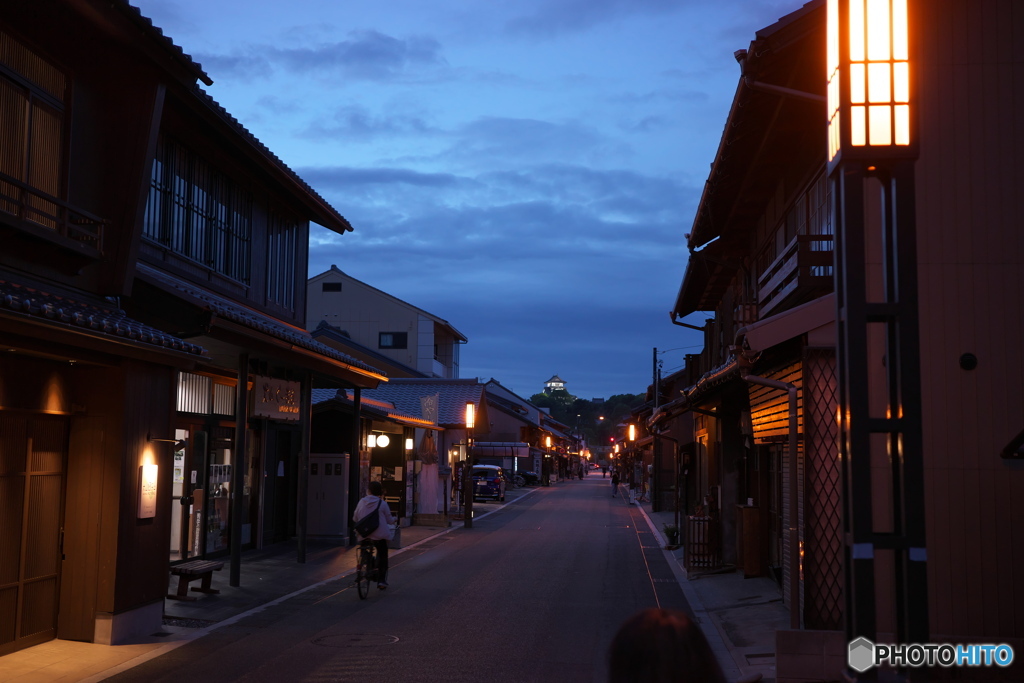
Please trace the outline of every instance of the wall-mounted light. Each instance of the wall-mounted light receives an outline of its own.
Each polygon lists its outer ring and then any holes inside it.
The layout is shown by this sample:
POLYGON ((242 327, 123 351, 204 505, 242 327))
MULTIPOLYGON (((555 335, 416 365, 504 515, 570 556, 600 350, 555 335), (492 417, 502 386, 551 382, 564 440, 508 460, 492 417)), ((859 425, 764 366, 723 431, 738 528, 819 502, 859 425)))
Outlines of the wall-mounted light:
POLYGON ((881 156, 912 156, 911 99, 907 0, 827 0, 828 159, 830 163, 842 154, 870 153, 872 159, 881 156))
POLYGON ((368 434, 366 438, 366 445, 368 449, 377 447, 377 435, 373 434, 368 434))
POLYGON ((412 451, 414 447, 414 442, 413 438, 406 438, 405 441, 405 450, 408 451, 412 451))
POLYGON ((546 449, 550 449, 552 445, 552 441, 551 436, 546 436, 545 439, 545 443, 546 449))
POLYGON ((635 441, 636 437, 636 426, 633 424, 628 424, 628 438, 630 442, 635 441))
POLYGON ((382 448, 386 448, 390 443, 390 438, 385 434, 377 435, 376 442, 377 446, 382 448))
POLYGON ((467 431, 475 428, 475 405, 471 402, 467 402, 465 409, 465 419, 467 431))

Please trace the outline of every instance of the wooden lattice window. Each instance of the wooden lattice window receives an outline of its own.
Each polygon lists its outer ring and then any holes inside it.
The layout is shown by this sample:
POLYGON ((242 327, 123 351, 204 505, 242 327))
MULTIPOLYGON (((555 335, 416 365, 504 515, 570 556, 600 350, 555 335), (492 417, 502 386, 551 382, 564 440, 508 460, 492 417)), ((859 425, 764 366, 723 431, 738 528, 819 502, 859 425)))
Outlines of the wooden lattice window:
POLYGON ((0 31, 0 210, 20 217, 39 225, 56 230, 62 223, 61 207, 65 118, 65 102, 69 80, 62 71, 4 32, 0 31))
POLYGON ((252 196, 234 181, 191 150, 174 140, 161 136, 152 167, 150 189, 144 220, 143 234, 174 252, 241 283, 249 284, 251 268, 252 196))

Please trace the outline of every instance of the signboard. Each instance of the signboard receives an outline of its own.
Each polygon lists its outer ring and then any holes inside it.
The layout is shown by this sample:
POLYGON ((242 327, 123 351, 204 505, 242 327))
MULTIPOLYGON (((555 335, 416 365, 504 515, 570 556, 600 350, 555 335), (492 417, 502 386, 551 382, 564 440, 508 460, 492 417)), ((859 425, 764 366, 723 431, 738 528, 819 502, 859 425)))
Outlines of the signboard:
POLYGON ((154 464, 148 464, 140 467, 139 493, 138 518, 143 519, 152 518, 156 516, 157 486, 158 480, 158 466, 154 464))
POLYGON ((277 420, 296 422, 300 420, 300 406, 301 386, 300 382, 290 381, 258 376, 254 376, 252 401, 253 405, 253 415, 257 417, 264 417, 277 420))

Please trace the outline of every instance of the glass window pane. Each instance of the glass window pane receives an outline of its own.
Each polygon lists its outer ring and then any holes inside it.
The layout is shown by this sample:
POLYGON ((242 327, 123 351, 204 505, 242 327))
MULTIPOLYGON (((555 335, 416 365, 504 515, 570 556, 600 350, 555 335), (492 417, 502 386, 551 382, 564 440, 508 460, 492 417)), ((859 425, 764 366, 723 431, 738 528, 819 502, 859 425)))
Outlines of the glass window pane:
POLYGON ((909 105, 895 105, 895 144, 900 145, 910 145, 910 120, 909 105))
POLYGON ((867 24, 868 36, 867 59, 874 61, 887 61, 891 59, 890 23, 890 0, 867 0, 867 24))
POLYGON ((850 90, 851 88, 850 97, 851 103, 856 104, 862 104, 866 102, 867 79, 864 64, 850 64, 850 90))
POLYGON ((869 102, 874 103, 886 103, 891 102, 891 65, 887 62, 883 63, 872 63, 868 65, 868 94, 869 102))
POLYGON ((898 62, 893 65, 893 98, 895 102, 909 103, 909 66, 907 62, 898 62))
POLYGON ((877 105, 869 107, 869 116, 870 144, 873 146, 888 146, 892 144, 892 107, 888 105, 877 105))
POLYGON ((864 0, 850 0, 849 5, 849 37, 850 45, 849 49, 851 61, 865 61, 865 28, 864 21, 865 17, 864 0))
POLYGON ((861 106, 855 106, 850 109, 851 144, 855 146, 862 146, 866 144, 867 140, 866 115, 865 107, 861 106))

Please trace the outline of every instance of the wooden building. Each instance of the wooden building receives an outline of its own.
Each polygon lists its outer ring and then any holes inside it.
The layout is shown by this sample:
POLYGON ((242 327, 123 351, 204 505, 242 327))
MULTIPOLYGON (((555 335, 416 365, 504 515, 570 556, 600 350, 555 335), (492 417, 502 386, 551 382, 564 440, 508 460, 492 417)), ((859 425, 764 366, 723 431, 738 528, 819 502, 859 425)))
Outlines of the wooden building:
MULTIPOLYGON (((810 2, 758 32, 748 49, 736 52, 741 77, 688 240, 690 256, 673 311, 674 319, 699 311, 715 312, 707 330, 698 380, 651 419, 655 426, 692 411, 702 473, 699 490, 721 492, 717 521, 724 554, 737 542, 740 509, 752 498, 760 532, 761 570, 777 578, 794 630, 779 634, 776 656, 779 681, 838 680, 846 663, 843 627, 862 598, 844 594, 843 495, 838 424, 837 323, 845 310, 834 292, 837 197, 828 170, 826 95, 826 2, 810 2)), ((1024 346, 1024 290, 1019 283, 1024 247, 1015 200, 1021 176, 1015 152, 1024 145, 1024 124, 1014 99, 1023 75, 1024 17, 1015 3, 960 0, 907 0, 917 156, 913 189, 916 201, 920 390, 900 397, 921 419, 926 547, 913 552, 911 561, 927 561, 927 636, 930 642, 1011 644, 1019 653, 1024 645, 1024 592, 1016 589, 1020 548, 1024 546, 1024 470, 1020 466, 1024 436, 1024 364, 1014 350, 1024 346)), ((900 546, 873 548, 876 585, 872 599, 878 642, 894 642, 898 630, 900 546)), ((885 248, 877 236, 885 185, 869 170, 863 209, 866 220, 866 298, 879 301, 893 273, 884 270, 885 248)), ((867 373, 850 379, 868 394, 874 419, 892 419, 892 395, 886 395, 885 368, 895 361, 881 325, 866 329, 867 373)), ((899 519, 888 494, 903 484, 880 436, 872 439, 870 452, 873 519, 899 519)), ((1020 662, 1009 669, 937 668, 931 675, 966 680, 1020 680, 1020 662)))
POLYGON ((375 368, 319 343, 303 330, 309 221, 342 233, 352 228, 339 214, 196 85, 213 82, 199 66, 125 0, 14 0, 0 16, 0 271, 0 654, 56 637, 114 645, 159 630, 170 562, 229 555, 234 582, 241 550, 304 535, 305 463, 309 451, 310 393, 313 386, 372 388, 386 378, 375 368))

